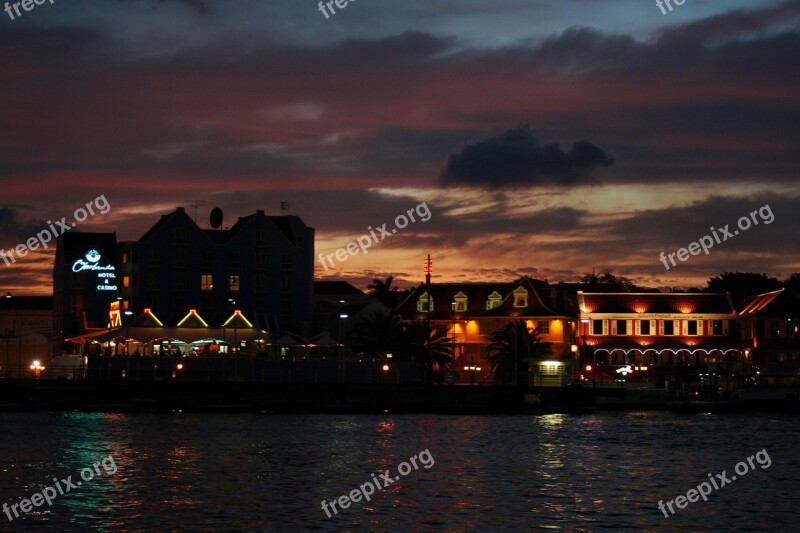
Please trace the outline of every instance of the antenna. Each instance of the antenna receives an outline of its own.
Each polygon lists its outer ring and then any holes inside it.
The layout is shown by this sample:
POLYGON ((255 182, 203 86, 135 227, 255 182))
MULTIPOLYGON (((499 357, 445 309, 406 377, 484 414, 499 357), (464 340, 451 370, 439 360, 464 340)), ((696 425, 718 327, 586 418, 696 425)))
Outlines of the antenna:
POLYGON ((206 202, 202 200, 195 200, 193 204, 189 205, 194 209, 194 221, 196 225, 197 219, 197 215, 198 207, 206 204, 206 202))
POLYGON ((285 201, 281 201, 281 206, 282 216, 286 216, 286 215, 290 208, 290 203, 285 201))

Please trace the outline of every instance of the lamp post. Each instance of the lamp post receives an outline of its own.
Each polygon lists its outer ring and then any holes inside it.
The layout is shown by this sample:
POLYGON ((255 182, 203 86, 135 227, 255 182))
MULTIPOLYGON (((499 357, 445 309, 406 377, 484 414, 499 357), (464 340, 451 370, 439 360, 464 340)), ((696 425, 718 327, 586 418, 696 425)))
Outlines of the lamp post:
POLYGON ((343 357, 346 344, 346 321, 349 315, 345 313, 341 313, 339 316, 340 320, 339 324, 340 332, 340 339, 342 346, 339 352, 338 376, 338 380, 340 383, 343 378, 344 370, 343 372, 344 366, 343 357))
MULTIPOLYGON (((238 326, 237 321, 235 316, 234 318, 234 341, 233 354, 235 357, 238 350, 238 326)), ((227 299, 231 306, 235 314, 236 308, 236 301, 233 299, 227 299)))

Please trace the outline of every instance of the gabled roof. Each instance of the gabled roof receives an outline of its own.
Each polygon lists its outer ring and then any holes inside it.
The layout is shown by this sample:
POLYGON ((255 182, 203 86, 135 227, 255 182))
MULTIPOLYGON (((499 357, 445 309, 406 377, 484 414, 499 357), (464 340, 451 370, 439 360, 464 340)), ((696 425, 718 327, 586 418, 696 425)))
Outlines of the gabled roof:
POLYGON ((754 296, 746 300, 741 305, 738 310, 739 316, 759 314, 764 316, 785 317, 800 316, 800 297, 793 293, 784 289, 754 296))
POLYGON ((735 310, 729 293, 585 293, 579 290, 578 294, 579 308, 582 313, 619 313, 642 314, 734 314, 735 310))
POLYGON ((346 281, 314 281, 314 294, 317 296, 338 295, 342 295, 365 296, 365 293, 346 281))

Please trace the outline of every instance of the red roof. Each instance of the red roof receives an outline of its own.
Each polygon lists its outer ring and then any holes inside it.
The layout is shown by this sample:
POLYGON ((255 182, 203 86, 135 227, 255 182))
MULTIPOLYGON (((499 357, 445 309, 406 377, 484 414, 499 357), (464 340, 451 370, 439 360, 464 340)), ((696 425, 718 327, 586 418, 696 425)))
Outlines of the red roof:
POLYGON ((680 313, 733 314, 735 310, 728 293, 584 293, 579 291, 578 295, 580 308, 583 313, 620 313, 643 314, 676 314, 680 313))

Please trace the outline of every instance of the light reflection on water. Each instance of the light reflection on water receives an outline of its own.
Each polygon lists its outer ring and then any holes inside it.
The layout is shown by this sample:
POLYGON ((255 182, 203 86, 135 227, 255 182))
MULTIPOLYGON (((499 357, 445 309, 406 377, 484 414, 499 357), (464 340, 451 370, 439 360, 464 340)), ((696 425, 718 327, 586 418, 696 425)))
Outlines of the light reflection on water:
POLYGON ((5 526, 17 531, 258 531, 317 530, 412 531, 434 527, 448 531, 523 531, 538 529, 559 531, 636 530, 791 530, 800 517, 800 459, 794 451, 800 435, 800 418, 773 414, 689 415, 646 412, 589 415, 497 416, 381 415, 131 415, 84 413, 0 413, 5 438, 0 442, 0 503, 14 503, 58 479, 80 480, 80 471, 111 455, 118 469, 115 474, 105 472, 56 500, 52 507, 40 507, 5 526), (759 469, 665 519, 656 502, 676 498, 706 479, 707 474, 727 470, 763 448, 768 451, 773 463, 769 469, 759 469), (321 500, 333 501, 389 469, 392 478, 398 475, 397 465, 428 448, 436 463, 429 470, 421 467, 373 495, 371 501, 356 503, 329 520, 321 508, 321 500))

